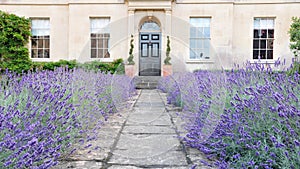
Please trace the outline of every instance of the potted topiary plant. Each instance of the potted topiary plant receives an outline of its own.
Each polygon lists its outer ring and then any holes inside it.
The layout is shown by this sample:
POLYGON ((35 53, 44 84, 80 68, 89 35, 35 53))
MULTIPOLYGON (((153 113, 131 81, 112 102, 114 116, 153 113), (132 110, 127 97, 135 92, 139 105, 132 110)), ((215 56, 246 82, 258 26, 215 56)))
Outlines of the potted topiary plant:
POLYGON ((135 63, 133 59, 134 57, 133 53, 134 45, 134 39, 133 35, 131 35, 130 46, 129 52, 129 56, 127 60, 127 64, 125 64, 125 74, 130 77, 134 77, 135 73, 135 63))
POLYGON ((163 75, 164 77, 167 76, 171 75, 173 73, 172 70, 172 65, 170 61, 171 60, 170 53, 171 49, 170 44, 170 39, 168 35, 167 37, 167 42, 166 53, 166 57, 164 61, 163 70, 163 75))

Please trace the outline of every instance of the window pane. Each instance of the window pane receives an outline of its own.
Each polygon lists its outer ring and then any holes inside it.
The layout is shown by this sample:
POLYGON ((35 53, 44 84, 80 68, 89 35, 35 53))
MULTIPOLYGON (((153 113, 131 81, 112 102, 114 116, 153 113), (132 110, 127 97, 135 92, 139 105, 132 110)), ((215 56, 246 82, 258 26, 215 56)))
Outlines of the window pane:
POLYGON ((204 51, 204 57, 205 59, 209 59, 210 57, 210 49, 209 48, 205 48, 204 51))
POLYGON ((38 48, 43 48, 43 41, 44 40, 40 39, 38 41, 38 48))
POLYGON ((152 40, 159 40, 159 35, 152 35, 152 40))
POLYGON ((48 48, 48 50, 50 45, 49 44, 49 39, 45 39, 44 42, 44 48, 48 48))
POLYGON ((97 56, 97 49, 91 49, 91 58, 96 58, 97 56))
POLYGON ((196 37, 197 33, 196 35, 196 29, 198 28, 194 27, 191 27, 190 30, 190 37, 192 38, 196 37))
POLYGON ((99 39, 97 40, 98 44, 98 48, 104 48, 104 42, 103 44, 104 40, 105 39, 100 38, 102 39, 99 39))
POLYGON ((98 54, 97 58, 104 58, 104 49, 98 49, 98 54))
POLYGON ((268 38, 274 38, 274 30, 270 29, 268 31, 268 38))
POLYGON ((32 39, 31 42, 31 47, 32 49, 37 48, 37 39, 32 39))
POLYGON ((210 18, 201 18, 200 21, 201 19, 200 24, 201 22, 201 27, 210 27, 210 18))
POLYGON ((203 40, 197 40, 197 47, 198 49, 202 49, 204 47, 203 42, 203 40))
POLYGON ((259 51, 260 50, 253 50, 253 59, 258 59, 259 51))
POLYGON ((90 29, 91 33, 109 33, 109 28, 110 18, 91 18, 90 21, 90 29))
POLYGON ((204 56, 204 51, 202 50, 197 50, 197 59, 202 59, 204 56))
POLYGON ((43 52, 44 54, 43 49, 39 49, 38 52, 38 58, 45 58, 43 57, 44 55, 43 56, 43 52))
POLYGON ((259 30, 255 29, 254 32, 254 38, 259 38, 259 30))
POLYGON ((259 40, 254 40, 253 43, 253 48, 255 49, 259 49, 259 40))
POLYGON ((190 48, 196 48, 196 40, 195 39, 191 39, 190 42, 190 48))
POLYGON ((266 40, 260 40, 260 49, 266 49, 266 40))
POLYGON ((152 44, 152 57, 158 57, 159 55, 159 47, 157 43, 153 43, 155 44, 152 44))
POLYGON ((103 44, 103 48, 106 48, 107 50, 109 41, 108 39, 104 39, 103 42, 104 40, 103 44))
POLYGON ((32 19, 31 22, 31 31, 32 35, 37 36, 49 35, 50 33, 50 20, 47 18, 45 18, 40 19, 32 19))
POLYGON ((254 21, 254 29, 260 29, 260 18, 255 18, 254 21))
POLYGON ((147 47, 148 49, 148 44, 144 43, 142 45, 142 57, 147 57, 148 55, 148 50, 147 47))
POLYGON ((204 37, 203 28, 202 27, 198 27, 196 30, 196 36, 197 38, 201 38, 204 37))
POLYGON ((267 25, 268 29, 274 29, 274 19, 268 19, 267 21, 267 25))
POLYGON ((141 32, 156 31, 160 31, 160 27, 159 24, 154 21, 145 21, 141 27, 140 26, 140 30, 141 32))
POLYGON ((260 59, 266 59, 266 50, 260 50, 260 59))
POLYGON ((44 58, 50 58, 50 50, 49 49, 45 49, 44 52, 44 58))
POLYGON ((270 39, 268 40, 267 41, 267 48, 269 49, 273 49, 273 41, 274 40, 270 39))
POLYGON ((104 58, 110 58, 110 54, 108 50, 109 49, 105 49, 104 51, 105 53, 104 58))
POLYGON ((210 38, 210 27, 205 27, 204 30, 204 37, 206 38, 210 38))
POLYGON ((263 29, 267 29, 268 27, 268 23, 266 18, 262 18, 260 21, 260 28, 263 29))
POLYGON ((91 48, 96 48, 96 43, 97 45, 96 41, 98 40, 94 39, 91 39, 91 48))
POLYGON ((265 29, 261 30, 261 38, 267 38, 267 31, 268 30, 265 29))
POLYGON ((204 48, 207 49, 211 48, 210 47, 210 40, 209 39, 205 39, 204 41, 203 39, 204 44, 204 48))
POLYGON ((149 39, 149 35, 142 35, 141 38, 143 40, 148 40, 149 39))
POLYGON ((38 53, 37 49, 32 49, 31 52, 31 57, 33 58, 37 58, 38 57, 38 53))
POLYGON ((273 59, 273 50, 268 50, 267 53, 267 59, 273 59))
POLYGON ((192 27, 200 27, 200 20, 199 19, 201 18, 190 18, 190 23, 192 27))
POLYGON ((192 49, 190 49, 190 59, 195 59, 196 58, 196 54, 194 50, 192 49))

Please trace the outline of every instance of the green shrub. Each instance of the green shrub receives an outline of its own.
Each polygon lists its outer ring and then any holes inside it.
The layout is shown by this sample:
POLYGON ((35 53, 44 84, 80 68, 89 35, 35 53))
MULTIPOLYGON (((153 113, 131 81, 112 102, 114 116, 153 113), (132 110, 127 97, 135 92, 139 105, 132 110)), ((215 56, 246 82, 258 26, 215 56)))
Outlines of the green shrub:
POLYGON ((2 71, 6 69, 20 73, 23 71, 28 71, 31 67, 32 63, 29 57, 29 52, 27 46, 29 38, 31 34, 30 29, 30 20, 23 17, 20 17, 13 14, 9 14, 5 12, 0 11, 0 63, 0 67, 2 71))
POLYGON ((76 68, 77 64, 76 60, 66 61, 68 60, 60 60, 57 62, 35 62, 34 61, 33 66, 34 71, 35 69, 42 70, 52 70, 52 72, 55 68, 59 67, 63 67, 67 66, 70 69, 76 68))
POLYGON ((82 64, 78 64, 79 69, 80 68, 83 68, 89 70, 96 71, 100 71, 102 72, 114 74, 115 73, 120 74, 124 74, 125 70, 123 62, 123 59, 117 59, 110 63, 109 63, 98 61, 87 62, 82 64))
POLYGON ((300 65, 299 61, 300 49, 300 17, 292 17, 292 23, 291 25, 288 33, 290 34, 290 39, 291 45, 290 43, 290 48, 293 53, 295 57, 295 59, 292 67, 288 72, 288 74, 293 74, 297 72, 300 73, 300 65))

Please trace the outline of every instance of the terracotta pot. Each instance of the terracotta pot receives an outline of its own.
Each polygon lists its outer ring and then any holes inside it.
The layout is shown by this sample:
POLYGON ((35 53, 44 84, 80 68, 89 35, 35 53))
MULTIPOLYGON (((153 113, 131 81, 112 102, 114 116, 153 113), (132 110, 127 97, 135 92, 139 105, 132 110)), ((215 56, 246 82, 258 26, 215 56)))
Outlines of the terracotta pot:
POLYGON ((125 65, 125 75, 126 75, 132 78, 135 76, 135 65, 125 65))
POLYGON ((163 65, 163 76, 165 77, 173 74, 172 65, 163 65))

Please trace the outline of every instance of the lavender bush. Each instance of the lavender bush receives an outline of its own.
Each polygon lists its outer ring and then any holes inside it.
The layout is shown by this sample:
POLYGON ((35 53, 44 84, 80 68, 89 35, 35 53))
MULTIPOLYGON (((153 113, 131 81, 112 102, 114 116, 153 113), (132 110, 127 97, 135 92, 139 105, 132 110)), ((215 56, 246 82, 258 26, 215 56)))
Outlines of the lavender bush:
POLYGON ((134 90, 132 86, 131 80, 123 76, 114 76, 110 74, 104 74, 100 72, 92 72, 81 70, 68 70, 64 68, 60 68, 53 71, 42 71, 34 73, 30 73, 20 76, 16 74, 8 72, 1 76, 0 83, 0 168, 49 168, 57 164, 57 159, 65 157, 80 147, 91 150, 96 149, 102 145, 92 145, 91 141, 97 139, 97 134, 103 122, 107 120, 110 114, 117 111, 113 101, 124 102, 133 94, 134 90))
POLYGON ((191 147, 196 148, 204 152, 211 161, 201 161, 205 164, 222 168, 300 168, 300 104, 299 100, 300 96, 300 75, 296 73, 292 76, 287 76, 285 73, 272 71, 271 69, 267 69, 261 65, 247 65, 246 69, 239 69, 228 72, 199 71, 192 74, 180 75, 176 75, 163 80, 160 84, 160 88, 164 91, 168 92, 168 101, 171 103, 177 103, 179 97, 182 103, 183 111, 182 116, 186 123, 186 127, 188 134, 183 138, 186 144, 191 147))

